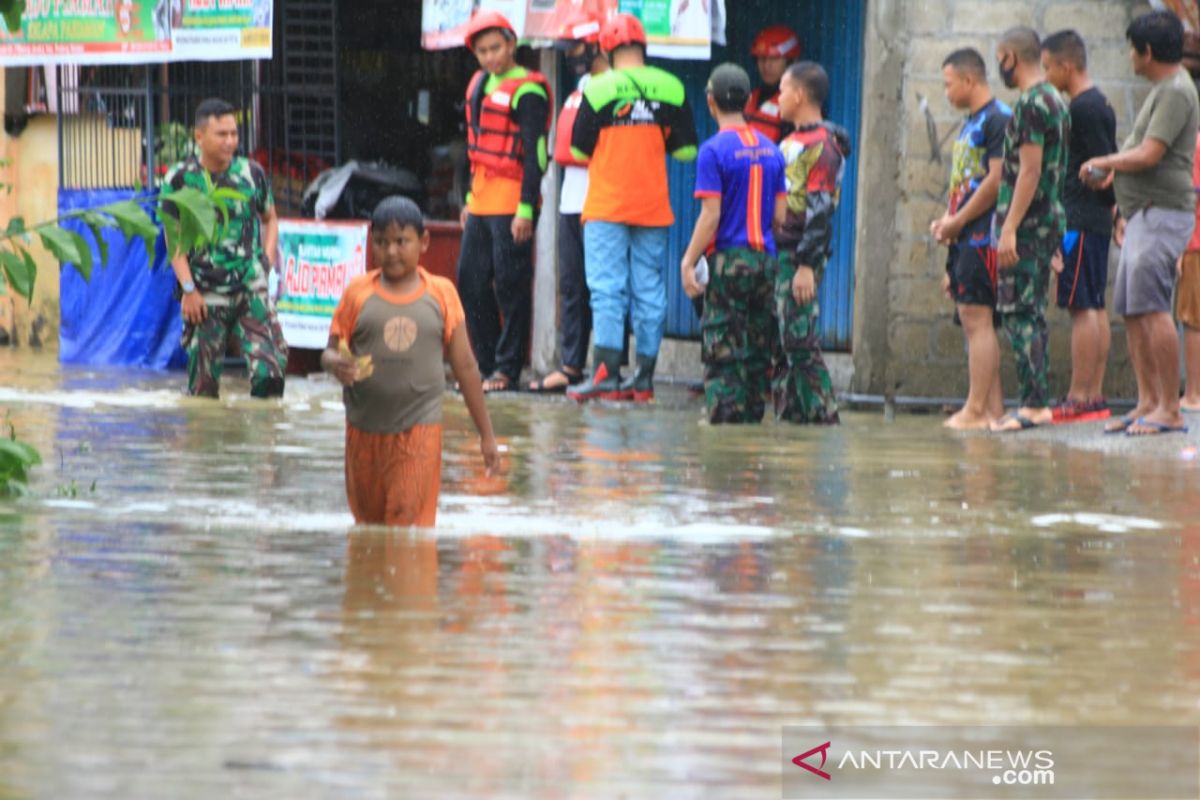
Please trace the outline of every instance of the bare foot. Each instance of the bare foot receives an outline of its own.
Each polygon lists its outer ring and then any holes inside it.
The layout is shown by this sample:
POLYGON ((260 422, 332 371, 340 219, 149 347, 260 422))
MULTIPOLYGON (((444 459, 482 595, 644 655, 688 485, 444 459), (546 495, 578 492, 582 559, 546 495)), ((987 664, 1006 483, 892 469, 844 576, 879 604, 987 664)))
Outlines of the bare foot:
POLYGON ((1139 418, 1126 429, 1126 436, 1152 436, 1165 433, 1186 432, 1187 427, 1182 415, 1178 413, 1171 415, 1157 411, 1151 414, 1139 418))
POLYGON ((970 430, 979 430, 988 428, 992 421, 990 418, 984 415, 977 415, 969 413, 966 408, 963 408, 944 421, 942 426, 948 429, 961 431, 970 430))
POLYGON ((1005 433, 1016 432, 1053 424, 1053 414, 1051 409, 1047 408, 1039 409, 1021 408, 991 423, 990 430, 995 433, 1005 433))
POLYGON ((1105 433, 1119 433, 1127 430, 1130 425, 1140 417, 1150 414, 1155 409, 1151 408, 1143 408, 1139 406, 1119 417, 1114 419, 1105 425, 1104 430, 1105 433))
POLYGON ((1194 413, 1200 412, 1200 397, 1194 398, 1186 397, 1181 399, 1180 406, 1181 410, 1185 412, 1194 413))

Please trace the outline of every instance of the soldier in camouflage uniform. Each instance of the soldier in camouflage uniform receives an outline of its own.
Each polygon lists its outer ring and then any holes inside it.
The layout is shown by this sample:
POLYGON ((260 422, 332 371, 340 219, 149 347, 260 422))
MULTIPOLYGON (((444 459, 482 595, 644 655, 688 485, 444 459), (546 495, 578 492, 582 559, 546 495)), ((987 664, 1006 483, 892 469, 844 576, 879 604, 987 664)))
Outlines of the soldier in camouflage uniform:
POLYGON ((694 298, 705 295, 702 325, 706 403, 711 423, 760 423, 765 411, 774 328, 772 317, 772 302, 775 246, 772 229, 777 210, 782 213, 784 189, 784 163, 781 155, 769 138, 748 125, 741 113, 751 94, 749 75, 735 64, 722 64, 714 70, 707 86, 707 105, 721 130, 701 146, 697 160, 696 196, 702 201, 702 211, 681 262, 681 277, 685 291, 694 298), (715 236, 716 243, 707 288, 701 287, 695 275, 695 264, 715 236))
POLYGON ((1043 79, 1040 61, 1040 40, 1035 32, 1027 28, 1014 28, 1006 33, 997 49, 1000 72, 1007 87, 1021 90, 1005 133, 1001 181, 993 225, 999 268, 997 287, 997 314, 1014 352, 1020 391, 1020 408, 991 426, 997 432, 1017 431, 1052 422, 1048 373, 1048 331, 1045 317, 1051 260, 1058 249, 1066 229, 1066 215, 1062 200, 1069 157, 1070 115, 1068 105, 1056 89, 1043 79), (1017 192, 1019 183, 1040 155, 1040 168, 1032 191, 1017 192))
POLYGON ((189 394, 217 398, 227 343, 231 334, 239 339, 249 370, 253 397, 282 396, 288 350, 277 318, 268 298, 267 272, 275 256, 278 232, 273 198, 267 177, 261 165, 237 155, 238 135, 233 106, 221 100, 206 100, 196 109, 195 132, 199 153, 174 167, 166 178, 173 191, 188 186, 207 194, 209 181, 218 188, 230 188, 248 199, 231 203, 229 218, 218 241, 203 250, 176 257, 171 263, 182 289, 183 343, 188 356, 189 394))
POLYGON ((782 118, 792 123, 796 129, 780 145, 786 164, 786 210, 777 238, 780 250, 774 293, 780 348, 773 373, 773 391, 776 419, 800 423, 836 424, 840 421, 831 378, 822 356, 819 341, 817 289, 832 251, 833 219, 840 197, 840 187, 850 147, 847 131, 823 120, 821 108, 829 92, 829 79, 823 67, 811 61, 791 65, 781 82, 780 103, 782 118))

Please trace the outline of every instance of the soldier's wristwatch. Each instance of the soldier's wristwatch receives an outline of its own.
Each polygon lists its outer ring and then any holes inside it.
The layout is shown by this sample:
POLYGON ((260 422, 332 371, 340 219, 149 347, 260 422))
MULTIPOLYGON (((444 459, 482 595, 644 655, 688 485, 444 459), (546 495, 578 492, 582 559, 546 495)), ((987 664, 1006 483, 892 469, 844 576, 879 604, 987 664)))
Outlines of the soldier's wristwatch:
POLYGON ((181 285, 183 294, 189 294, 193 293, 196 289, 194 282, 189 281, 181 285))

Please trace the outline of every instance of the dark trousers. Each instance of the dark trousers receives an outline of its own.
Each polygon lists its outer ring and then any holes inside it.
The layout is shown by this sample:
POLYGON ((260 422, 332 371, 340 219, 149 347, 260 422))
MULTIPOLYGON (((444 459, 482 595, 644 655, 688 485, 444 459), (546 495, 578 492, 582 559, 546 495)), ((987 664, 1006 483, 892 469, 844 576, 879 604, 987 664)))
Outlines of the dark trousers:
POLYGON ((532 255, 533 239, 519 245, 513 242, 511 231, 512 215, 467 216, 457 269, 457 287, 464 308, 469 336, 481 373, 485 377, 501 372, 515 384, 524 365, 531 320, 532 255))
POLYGON ((587 286, 585 270, 583 236, 580 214, 560 214, 558 234, 559 296, 559 320, 563 366, 581 373, 586 363, 588 346, 592 329, 592 317, 589 292, 587 286))

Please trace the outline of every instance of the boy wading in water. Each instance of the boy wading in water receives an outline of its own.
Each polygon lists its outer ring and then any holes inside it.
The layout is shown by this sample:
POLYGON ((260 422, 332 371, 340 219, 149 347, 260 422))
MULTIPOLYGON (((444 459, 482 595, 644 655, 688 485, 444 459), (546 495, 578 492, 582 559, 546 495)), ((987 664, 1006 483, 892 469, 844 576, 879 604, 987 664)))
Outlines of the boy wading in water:
POLYGON ((327 348, 321 356, 322 367, 342 382, 347 422, 345 464, 346 493, 356 523, 430 527, 435 524, 440 482, 442 442, 442 403, 445 386, 443 362, 448 360, 481 439, 481 451, 489 473, 498 468, 498 449, 485 403, 479 371, 465 330, 463 309, 452 282, 425 272, 418 262, 430 243, 419 208, 408 198, 390 196, 374 210, 371 229, 372 253, 377 269, 350 282, 335 312, 327 348))

